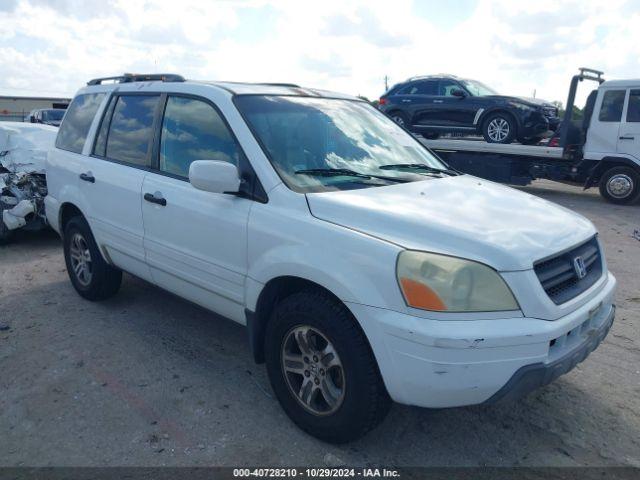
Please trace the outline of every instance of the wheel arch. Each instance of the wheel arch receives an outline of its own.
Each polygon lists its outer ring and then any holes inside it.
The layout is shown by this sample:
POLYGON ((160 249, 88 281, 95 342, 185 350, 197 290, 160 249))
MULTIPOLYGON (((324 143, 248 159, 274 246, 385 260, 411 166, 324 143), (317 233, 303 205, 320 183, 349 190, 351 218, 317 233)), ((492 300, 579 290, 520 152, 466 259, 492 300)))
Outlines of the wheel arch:
POLYGON ((272 311, 279 301, 288 296, 301 291, 310 290, 322 291, 344 305, 348 309, 343 301, 330 289, 320 284, 308 279, 297 276, 289 275, 283 275, 271 279, 264 285, 258 296, 254 312, 249 309, 245 309, 250 346, 254 359, 256 363, 264 363, 264 340, 267 326, 272 311))
POLYGON ((602 160, 595 161, 595 164, 592 168, 586 183, 585 184, 585 189, 598 184, 604 173, 612 168, 624 166, 630 167, 640 174, 640 165, 629 158, 614 156, 608 156, 601 159, 602 160))
POLYGON ((71 202, 63 202, 59 209, 58 219, 58 223, 60 230, 60 236, 63 237, 64 235, 64 230, 68 222, 73 218, 77 216, 80 216, 86 219, 86 217, 78 206, 71 202))
POLYGON ((503 106, 496 106, 483 112, 478 120, 476 128, 479 133, 482 133, 484 128, 485 123, 490 116, 494 114, 502 113, 507 115, 513 119, 516 125, 516 129, 515 136, 517 137, 518 133, 521 129, 521 123, 519 117, 508 109, 503 106))

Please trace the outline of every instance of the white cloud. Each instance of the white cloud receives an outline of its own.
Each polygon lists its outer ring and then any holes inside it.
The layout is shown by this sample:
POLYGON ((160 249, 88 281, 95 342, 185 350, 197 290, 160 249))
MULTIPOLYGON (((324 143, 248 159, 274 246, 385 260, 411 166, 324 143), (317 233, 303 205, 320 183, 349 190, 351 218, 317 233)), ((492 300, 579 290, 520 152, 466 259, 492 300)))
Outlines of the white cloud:
POLYGON ((505 93, 530 96, 535 89, 538 97, 565 102, 569 80, 581 65, 605 70, 607 78, 637 77, 640 54, 640 6, 637 1, 612 0, 515 2, 508 0, 422 3, 419 10, 411 0, 397 0, 392 3, 380 0, 346 2, 334 0, 310 3, 291 0, 272 2, 260 0, 207 2, 187 0, 84 2, 77 0, 19 0, 1 3, 0 20, 4 26, 0 34, 0 93, 26 94, 72 94, 90 78, 129 72, 161 71, 182 73, 188 78, 292 82, 376 98, 383 92, 383 78, 387 74, 394 83, 413 75, 444 72, 479 79, 505 93))

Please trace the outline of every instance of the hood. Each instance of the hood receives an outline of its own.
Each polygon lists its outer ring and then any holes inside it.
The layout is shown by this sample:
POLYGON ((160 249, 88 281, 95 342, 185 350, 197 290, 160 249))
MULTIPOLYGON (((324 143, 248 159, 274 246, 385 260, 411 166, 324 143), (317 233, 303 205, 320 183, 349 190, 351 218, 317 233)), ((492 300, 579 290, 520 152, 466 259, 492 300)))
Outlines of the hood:
POLYGON ((50 149, 54 147, 56 137, 58 129, 48 125, 33 123, 9 122, 0 122, 0 165, 12 172, 44 173, 47 154, 50 149))
POLYGON ((344 191, 307 194, 310 211, 316 217, 396 244, 405 248, 446 254, 476 260, 501 271, 530 270, 535 261, 571 247, 593 236, 597 232, 589 220, 569 210, 547 201, 508 187, 467 175, 462 175, 396 185, 344 191))

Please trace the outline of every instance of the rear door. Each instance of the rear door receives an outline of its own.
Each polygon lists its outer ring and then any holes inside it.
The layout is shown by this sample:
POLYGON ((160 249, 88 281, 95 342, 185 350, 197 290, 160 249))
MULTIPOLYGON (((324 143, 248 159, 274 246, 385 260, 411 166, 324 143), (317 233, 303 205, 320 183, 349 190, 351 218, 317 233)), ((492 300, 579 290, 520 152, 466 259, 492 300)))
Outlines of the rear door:
POLYGON ((622 117, 625 99, 627 91, 624 89, 609 89, 607 90, 602 90, 596 102, 596 108, 589 127, 588 140, 585 150, 595 153, 610 154, 616 152, 618 148, 619 134, 620 125, 622 117))
POLYGON ((90 206, 88 214, 94 235, 114 264, 135 275, 150 280, 151 276, 145 261, 145 252, 143 243, 144 231, 142 213, 142 183, 151 165, 151 151, 154 128, 159 116, 160 94, 120 93, 112 96, 103 116, 96 138, 92 156, 86 158, 86 167, 80 182, 82 190, 90 206))
POLYGON ((154 282, 166 289, 239 322, 244 322, 244 287, 247 270, 247 226, 249 211, 254 201, 232 195, 207 192, 194 188, 188 181, 189 166, 195 160, 224 160, 238 166, 246 160, 238 143, 218 109, 208 100, 198 97, 169 94, 166 101, 155 158, 158 167, 144 178, 142 207, 145 229, 145 247, 154 282))
POLYGON ((438 81, 434 79, 415 81, 402 89, 397 96, 402 107, 408 113, 410 120, 410 125, 428 125, 430 121, 434 105, 434 101, 437 97, 438 81))
POLYGON ((632 156, 640 163, 640 88, 638 89, 632 89, 628 91, 626 103, 622 119, 619 130, 617 152, 632 156))

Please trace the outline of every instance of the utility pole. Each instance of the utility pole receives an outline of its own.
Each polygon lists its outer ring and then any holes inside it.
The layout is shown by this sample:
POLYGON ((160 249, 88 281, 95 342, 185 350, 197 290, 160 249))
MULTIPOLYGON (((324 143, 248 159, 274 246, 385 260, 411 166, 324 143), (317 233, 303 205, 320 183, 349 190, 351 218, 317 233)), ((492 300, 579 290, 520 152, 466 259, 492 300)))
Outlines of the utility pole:
POLYGON ((533 98, 536 98, 536 89, 534 89, 533 92, 533 98))
POLYGON ((385 75, 384 80, 385 88, 385 92, 388 91, 388 77, 389 76, 385 75))

